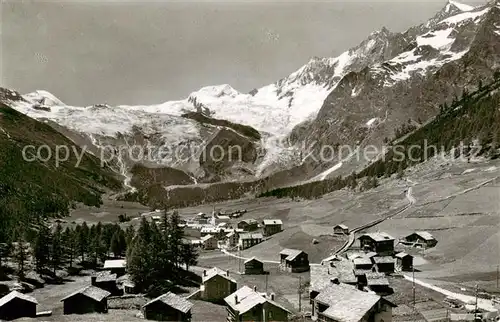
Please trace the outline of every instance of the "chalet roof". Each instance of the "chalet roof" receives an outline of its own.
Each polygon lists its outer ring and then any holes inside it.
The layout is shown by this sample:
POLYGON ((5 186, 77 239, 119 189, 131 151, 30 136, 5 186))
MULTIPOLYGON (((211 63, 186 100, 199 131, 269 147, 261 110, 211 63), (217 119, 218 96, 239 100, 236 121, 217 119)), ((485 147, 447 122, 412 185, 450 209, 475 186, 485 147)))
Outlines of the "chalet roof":
POLYGON ((142 307, 144 307, 148 306, 156 302, 160 301, 169 306, 181 312, 186 313, 193 307, 193 303, 190 302, 184 298, 175 294, 171 292, 162 295, 154 299, 147 303, 142 307))
POLYGON ((353 260, 354 265, 371 265, 373 264, 371 258, 367 257, 358 257, 353 260))
POLYGON ((220 269, 216 267, 214 267, 203 272, 202 281, 204 283, 208 281, 216 276, 220 276, 232 282, 236 283, 236 280, 235 280, 229 276, 228 271, 225 271, 220 269))
POLYGON ((373 260, 375 263, 376 264, 382 263, 385 264, 394 263, 395 261, 393 257, 389 256, 381 256, 379 257, 374 257, 373 260))
POLYGON ((79 294, 83 295, 98 302, 100 302, 105 298, 106 298, 111 295, 111 293, 107 291, 91 285, 89 285, 79 290, 74 292, 60 300, 64 301, 79 294))
POLYGON ((126 266, 126 260, 124 259, 120 259, 116 260, 106 260, 104 263, 104 269, 110 269, 121 268, 125 268, 126 266))
POLYGON ((401 252, 395 255, 396 258, 402 258, 409 257, 413 258, 413 256, 408 254, 404 252, 401 252))
POLYGON ((284 307, 278 303, 274 301, 269 299, 264 295, 253 290, 247 286, 243 286, 235 292, 225 298, 224 301, 234 310, 239 312, 239 314, 243 314, 258 305, 267 302, 289 313, 292 313, 284 307))
POLYGON ((287 256, 285 260, 289 261, 293 261, 296 257, 302 253, 303 253, 303 251, 294 249, 290 249, 284 248, 280 253, 280 255, 285 255, 287 256))
POLYGON ((260 263, 264 263, 263 262, 259 260, 255 257, 253 257, 248 259, 243 263, 245 264, 255 261, 260 263))
POLYGON ((335 228, 348 229, 348 228, 349 227, 344 224, 339 224, 333 227, 335 228))
POLYGON ((215 227, 203 227, 200 232, 203 233, 219 233, 221 229, 222 228, 215 227))
POLYGON ((384 241, 394 240, 394 238, 386 233, 382 232, 378 232, 374 233, 366 233, 360 236, 358 239, 367 238, 369 238, 377 242, 384 241))
POLYGON ((244 240, 247 239, 263 239, 263 235, 260 233, 242 233, 244 234, 240 234, 240 239, 244 240))
POLYGON ((417 231, 407 236, 407 237, 411 236, 415 234, 423 239, 427 241, 431 240, 435 240, 435 238, 429 232, 423 231, 417 231))
POLYGON ((245 223, 249 225, 252 224, 257 224, 258 222, 258 221, 252 218, 248 219, 244 219, 238 222, 241 223, 245 223))
POLYGON ((210 235, 206 235, 200 238, 202 242, 204 242, 212 238, 214 238, 214 236, 209 234, 210 235))
POLYGON ((329 285, 335 280, 345 283, 357 283, 356 275, 354 273, 352 262, 345 260, 340 261, 332 262, 331 263, 327 262, 321 265, 310 265, 310 290, 319 292, 320 291, 329 285))
POLYGON ((37 300, 33 297, 16 291, 11 291, 10 293, 1 298, 0 299, 0 307, 1 307, 8 303, 12 300, 16 298, 26 301, 36 304, 38 304, 37 300))
POLYGON ((368 286, 389 286, 389 282, 387 278, 384 273, 372 272, 368 272, 364 275, 366 276, 368 286))
POLYGON ((263 222, 264 225, 281 225, 283 224, 282 220, 276 219, 264 219, 263 222))
POLYGON ((369 252, 365 254, 364 257, 372 258, 373 257, 378 256, 378 253, 374 252, 369 252))
POLYGON ((321 314, 337 321, 348 322, 359 322, 369 310, 381 300, 381 296, 357 290, 356 287, 344 284, 332 284, 319 293, 315 299, 317 301, 328 306, 328 308, 321 314))
POLYGON ((111 272, 109 271, 104 271, 96 274, 96 282, 101 282, 116 281, 117 279, 117 274, 111 274, 111 272))

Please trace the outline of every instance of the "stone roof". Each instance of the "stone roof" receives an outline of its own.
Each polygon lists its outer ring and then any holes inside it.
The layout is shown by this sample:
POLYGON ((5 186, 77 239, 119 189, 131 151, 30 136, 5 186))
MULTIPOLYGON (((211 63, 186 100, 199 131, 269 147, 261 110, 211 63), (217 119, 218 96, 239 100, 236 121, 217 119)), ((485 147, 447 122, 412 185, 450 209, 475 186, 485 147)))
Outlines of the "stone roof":
POLYGON ((345 283, 356 283, 357 281, 356 275, 354 273, 352 262, 345 260, 340 261, 332 262, 326 262, 320 265, 310 265, 310 290, 318 292, 328 286, 332 284, 334 280, 345 283), (335 266, 331 266, 332 263, 335 266))
POLYGON ((386 233, 382 232, 378 232, 374 233, 366 233, 360 236, 358 239, 365 237, 369 238, 377 242, 384 241, 394 240, 394 238, 386 233))
POLYGON ((201 241, 204 242, 212 238, 216 238, 214 236, 209 234, 210 235, 206 235, 200 238, 201 241))
POLYGON ((116 281, 117 279, 117 274, 111 274, 111 272, 109 271, 102 271, 104 272, 99 272, 95 275, 96 277, 96 282, 101 282, 116 281))
POLYGON ((364 275, 366 276, 368 286, 389 286, 389 282, 385 274, 376 272, 368 272, 364 275))
POLYGON ((249 262, 256 261, 262 263, 263 263, 263 262, 259 260, 255 257, 251 257, 253 258, 250 258, 244 261, 244 264, 251 263, 249 262))
POLYGON ((335 226, 334 227, 334 228, 338 228, 336 227, 343 229, 348 229, 348 226, 347 226, 343 224, 339 224, 335 226))
POLYGON ((267 298, 265 294, 258 293, 247 286, 243 286, 235 292, 225 298, 224 301, 234 310, 239 312, 239 314, 243 314, 258 305, 267 302, 289 313, 292 313, 280 304, 274 301, 267 298))
POLYGON ((293 261, 296 257, 302 253, 303 253, 303 251, 294 249, 290 249, 284 248, 280 253, 280 255, 285 255, 287 256, 285 260, 289 261, 293 261))
POLYGON ((104 269, 123 268, 127 267, 126 266, 126 260, 124 259, 119 259, 117 260, 106 260, 104 263, 104 269))
POLYGON ((160 301, 169 306, 181 312, 186 313, 190 311, 194 304, 190 302, 184 298, 175 294, 171 292, 162 295, 152 300, 144 305, 143 307, 149 306, 151 304, 160 301))
POLYGON ((389 256, 381 256, 379 257, 374 257, 373 260, 376 264, 385 264, 394 263, 395 261, 393 257, 389 256))
POLYGON ((237 224, 241 223, 245 223, 249 225, 253 224, 257 224, 258 223, 257 220, 251 218, 249 219, 244 219, 242 220, 237 224))
POLYGON ((396 258, 403 258, 408 256, 413 258, 413 256, 408 254, 404 252, 401 252, 395 255, 396 258))
POLYGON ((220 276, 232 282, 237 283, 236 280, 229 276, 228 271, 226 271, 222 270, 217 267, 214 267, 210 269, 204 271, 202 278, 202 282, 204 283, 208 281, 216 276, 220 276))
POLYGON ((373 264, 371 258, 367 257, 358 257, 353 260, 354 265, 371 265, 373 264))
POLYGON ((381 296, 357 290, 354 286, 343 284, 332 284, 319 293, 315 299, 317 301, 328 306, 328 308, 323 312, 321 314, 337 321, 348 322, 357 322, 361 320, 365 314, 377 304, 381 300, 381 296))
POLYGON ((37 300, 33 297, 16 291, 11 291, 11 292, 0 299, 0 307, 1 307, 8 303, 12 300, 16 298, 36 304, 38 304, 37 300))
POLYGON ((100 302, 105 298, 106 298, 111 295, 111 293, 107 291, 91 285, 89 285, 75 292, 74 292, 60 300, 64 301, 76 295, 81 294, 98 302, 100 302))
POLYGON ((283 224, 282 220, 276 219, 264 219, 263 222, 264 225, 281 225, 283 224))

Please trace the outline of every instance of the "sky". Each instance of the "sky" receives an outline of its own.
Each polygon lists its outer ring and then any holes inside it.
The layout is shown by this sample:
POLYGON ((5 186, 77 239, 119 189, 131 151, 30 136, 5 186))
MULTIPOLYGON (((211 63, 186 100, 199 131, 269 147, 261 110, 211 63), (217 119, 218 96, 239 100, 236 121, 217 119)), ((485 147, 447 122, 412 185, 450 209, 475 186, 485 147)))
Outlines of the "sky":
MULTIPOLYGON (((392 31, 403 31, 430 18, 447 3, 443 0, 411 1, 310 1, 296 2, 281 0, 272 2, 243 0, 227 2, 205 0, 191 1, 72 1, 4 1, 0 2, 1 15, 0 28, 0 85, 25 93, 40 89, 50 91, 68 105, 89 105, 98 103, 119 104, 151 104, 185 98, 192 92, 209 85, 227 84, 244 93, 274 82, 298 69, 312 57, 333 57, 358 44, 372 32, 385 26, 392 31)), ((485 1, 476 0, 476 5, 485 1)))

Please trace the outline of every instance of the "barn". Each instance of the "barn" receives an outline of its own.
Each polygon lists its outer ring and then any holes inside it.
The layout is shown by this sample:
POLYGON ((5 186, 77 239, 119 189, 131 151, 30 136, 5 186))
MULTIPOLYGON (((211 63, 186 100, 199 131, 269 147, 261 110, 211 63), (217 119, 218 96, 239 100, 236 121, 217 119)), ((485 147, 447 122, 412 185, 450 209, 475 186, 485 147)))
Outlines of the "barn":
POLYGON ((12 320, 24 317, 36 317, 36 308, 38 303, 36 299, 33 297, 20 293, 16 291, 12 291, 0 299, 0 320, 12 320))
POLYGON ((437 244, 437 240, 429 233, 425 231, 417 231, 405 237, 404 240, 405 244, 409 244, 426 248, 430 248, 435 246, 437 244))
POLYGON ((401 252, 395 255, 396 261, 396 266, 399 270, 406 271, 411 271, 413 268, 413 256, 410 255, 404 252, 401 252))
POLYGON ((334 226, 333 230, 335 235, 345 235, 349 234, 349 231, 348 226, 347 226, 343 224, 339 224, 335 226, 334 226))
POLYGON ((190 321, 192 316, 191 311, 193 304, 184 298, 171 292, 169 292, 154 299, 147 303, 141 308, 145 319, 160 321, 190 321))
POLYGON ((282 269, 286 271, 295 273, 308 271, 310 267, 308 259, 308 254, 303 251, 294 249, 283 249, 280 253, 280 265, 282 269))
POLYGON ((108 309, 107 304, 107 299, 111 294, 110 292, 106 291, 94 286, 90 285, 69 295, 65 297, 61 300, 64 306, 64 314, 75 314, 98 313, 107 313, 108 309))
POLYGON ((245 270, 245 274, 248 275, 257 275, 264 274, 263 262, 260 261, 254 257, 252 257, 244 262, 245 270))

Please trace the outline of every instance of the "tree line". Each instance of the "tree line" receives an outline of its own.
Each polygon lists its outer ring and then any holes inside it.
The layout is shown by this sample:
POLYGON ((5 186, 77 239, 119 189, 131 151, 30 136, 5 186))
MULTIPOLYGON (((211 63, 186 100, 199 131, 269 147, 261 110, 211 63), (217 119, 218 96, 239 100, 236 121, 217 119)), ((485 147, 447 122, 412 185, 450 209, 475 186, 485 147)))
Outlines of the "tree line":
POLYGON ((51 277, 57 279, 57 270, 67 270, 70 274, 75 273, 82 268, 98 269, 106 259, 127 257, 127 268, 132 280, 140 290, 151 293, 164 291, 176 285, 183 277, 183 272, 188 270, 190 266, 196 265, 198 256, 195 246, 185 241, 183 227, 178 213, 174 211, 170 214, 165 210, 160 223, 149 222, 143 217, 137 230, 130 224, 125 230, 118 224, 104 224, 100 222, 90 226, 85 223, 65 228, 59 223, 52 227, 44 223, 38 223, 36 230, 16 230, 11 237, 12 243, 1 243, 0 248, 0 271, 6 273, 6 259, 11 259, 16 269, 15 273, 23 281, 27 272, 33 270, 40 275, 51 277))

